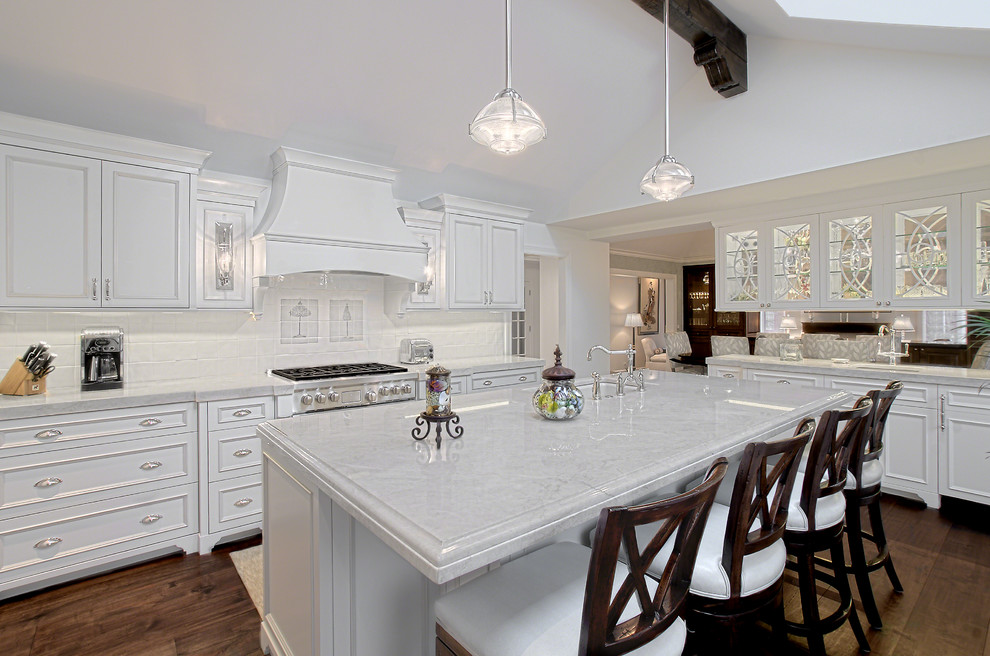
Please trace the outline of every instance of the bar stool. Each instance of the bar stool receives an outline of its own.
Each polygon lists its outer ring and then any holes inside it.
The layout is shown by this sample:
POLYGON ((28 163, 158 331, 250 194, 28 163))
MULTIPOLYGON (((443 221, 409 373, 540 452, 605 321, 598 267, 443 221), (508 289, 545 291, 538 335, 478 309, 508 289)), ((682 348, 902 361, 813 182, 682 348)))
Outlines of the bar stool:
POLYGON ((805 472, 799 472, 791 495, 784 540, 788 553, 796 559, 787 565, 798 573, 803 623, 785 621, 787 632, 807 638, 810 652, 815 656, 825 656, 824 635, 835 630, 848 620, 863 653, 870 652, 870 647, 853 604, 844 558, 842 542, 846 504, 843 492, 847 479, 847 471, 851 447, 862 444, 862 433, 869 431, 873 404, 870 398, 864 396, 859 399, 852 410, 831 410, 823 413, 812 441, 805 472), (819 610, 816 579, 835 587, 840 598, 838 610, 823 618, 819 610), (816 559, 816 553, 829 550, 832 560, 816 559), (832 568, 833 573, 829 574, 816 568, 816 564, 832 568), (839 434, 840 422, 846 422, 839 434))
POLYGON ((850 554, 850 570, 855 577, 866 616, 871 627, 875 629, 882 629, 882 623, 870 580, 870 573, 883 567, 895 591, 902 594, 903 589, 893 565, 887 544, 883 526, 880 502, 880 485, 884 470, 880 457, 883 447, 883 436, 888 415, 892 405, 903 389, 901 381, 893 381, 883 390, 872 390, 867 394, 873 402, 873 416, 870 429, 864 433, 862 447, 853 449, 850 457, 848 482, 844 492, 846 500, 846 533, 850 554), (872 542, 877 547, 877 557, 867 560, 864 541, 872 542), (861 510, 864 505, 868 510, 870 532, 865 532, 862 521, 861 510))
POLYGON ((702 484, 681 495, 641 506, 604 508, 600 513, 593 548, 570 542, 560 542, 527 554, 459 587, 436 600, 437 653, 461 656, 520 656, 527 654, 582 656, 635 653, 639 656, 674 656, 682 654, 687 631, 682 617, 702 530, 729 463, 720 457, 710 468, 702 484), (670 547, 658 579, 649 575, 648 570, 668 542, 670 547), (652 538, 644 542, 639 539, 636 527, 654 523, 652 538), (619 561, 620 552, 628 556, 629 566, 619 561))

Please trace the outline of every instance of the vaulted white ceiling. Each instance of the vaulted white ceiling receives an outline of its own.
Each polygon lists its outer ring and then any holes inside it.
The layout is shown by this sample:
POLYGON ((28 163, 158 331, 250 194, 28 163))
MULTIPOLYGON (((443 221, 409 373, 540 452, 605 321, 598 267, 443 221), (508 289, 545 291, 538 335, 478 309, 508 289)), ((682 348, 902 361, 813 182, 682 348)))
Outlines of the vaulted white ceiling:
MULTIPOLYGON (((629 0, 514 0, 514 86, 548 121, 550 139, 513 159, 493 155, 467 138, 467 123, 503 84, 503 0, 439 0, 364 2, 349 0, 173 0, 167 3, 97 0, 84 2, 0 0, 0 110, 214 151, 208 169, 269 178, 269 155, 279 144, 397 167, 396 196, 415 201, 443 192, 534 208, 537 220, 554 221, 601 215, 644 210, 637 180, 660 153, 663 115, 661 25, 629 0)), ((675 37, 671 42, 672 152, 691 165, 698 178, 697 196, 887 154, 990 134, 987 32, 790 19, 773 0, 714 0, 750 37, 750 91, 728 101, 711 91, 687 44, 675 37), (781 115, 817 106, 828 108, 848 106, 834 121, 825 109, 807 115, 807 133, 792 133, 802 118, 793 114, 780 130, 781 115), (878 115, 883 91, 889 93, 895 121, 878 115), (751 164, 739 157, 755 143, 767 146, 751 164), (905 134, 897 131, 928 114, 930 123, 905 134), (911 87, 920 70, 923 84, 939 81, 935 89, 911 87), (860 107, 863 123, 844 126, 860 107), (877 135, 872 122, 891 126, 877 135), (779 154, 790 143, 794 158, 779 154), (849 86, 842 70, 853 70, 849 86)))

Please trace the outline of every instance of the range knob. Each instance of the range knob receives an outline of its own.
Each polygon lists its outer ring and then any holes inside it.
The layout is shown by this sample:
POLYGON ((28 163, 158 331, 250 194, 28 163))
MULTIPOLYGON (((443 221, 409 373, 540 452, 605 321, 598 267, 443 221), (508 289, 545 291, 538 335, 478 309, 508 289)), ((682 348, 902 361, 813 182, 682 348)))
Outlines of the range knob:
POLYGON ((412 392, 412 386, 409 384, 404 384, 401 389, 402 392, 407 394, 412 392))
POLYGON ((324 393, 320 392, 318 392, 315 397, 315 402, 318 404, 322 404, 326 403, 327 399, 327 397, 324 393))
POLYGON ((313 399, 312 395, 308 394, 304 394, 300 399, 301 404, 305 406, 309 406, 313 403, 313 399))
POLYGON ((401 393, 400 387, 397 385, 393 385, 390 389, 391 394, 393 395, 397 395, 401 393))
POLYGON ((329 391, 328 396, 328 400, 331 402, 338 402, 340 399, 340 394, 334 391, 329 391))
POLYGON ((377 402, 377 393, 374 391, 368 391, 366 394, 366 398, 368 402, 373 403, 377 402))
POLYGON ((390 389, 386 386, 384 386, 380 388, 378 392, 382 397, 386 397, 390 395, 390 389))

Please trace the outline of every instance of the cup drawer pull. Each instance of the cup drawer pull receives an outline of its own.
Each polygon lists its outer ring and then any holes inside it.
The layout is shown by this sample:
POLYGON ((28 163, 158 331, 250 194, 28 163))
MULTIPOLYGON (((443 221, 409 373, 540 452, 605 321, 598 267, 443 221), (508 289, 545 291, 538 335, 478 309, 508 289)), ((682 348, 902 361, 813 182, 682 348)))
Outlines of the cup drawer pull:
POLYGON ((41 431, 34 436, 39 439, 49 438, 61 436, 62 432, 57 429, 47 429, 49 430, 41 431))
POLYGON ((528 376, 520 376, 519 379, 520 382, 524 382, 528 381, 528 376))
POLYGON ((40 480, 34 484, 34 487, 39 488, 46 488, 54 486, 63 483, 62 479, 55 477, 51 477, 40 480))
POLYGON ((776 381, 777 384, 784 384, 789 385, 791 384, 790 381, 781 379, 776 381))
POLYGON ((236 457, 245 457, 252 454, 254 452, 250 449, 241 449, 234 452, 233 455, 236 457))
POLYGON ((485 386, 491 386, 493 383, 493 381, 491 380, 487 380, 482 384, 485 386))
POLYGON ((731 373, 725 373, 721 375, 723 376, 721 377, 730 379, 735 378, 735 375, 731 373))
POLYGON ((153 470, 163 466, 163 462, 155 461, 144 462, 141 466, 140 464, 140 469, 147 471, 153 470))
POLYGON ((254 499, 245 497, 235 501, 233 505, 237 507, 243 507, 248 505, 252 503, 254 499))
POLYGON ((45 539, 38 542, 33 547, 37 549, 42 549, 51 547, 56 545, 62 542, 62 538, 56 537, 52 537, 45 539))
POLYGON ((162 519, 164 515, 158 514, 149 514, 149 515, 140 520, 142 524, 149 525, 154 523, 162 519))
POLYGON ((151 418, 143 420, 138 424, 143 427, 148 427, 157 425, 162 423, 162 420, 159 418, 151 418))
POLYGON ((245 417, 251 415, 252 411, 248 409, 241 409, 233 412, 233 416, 238 417, 245 417))

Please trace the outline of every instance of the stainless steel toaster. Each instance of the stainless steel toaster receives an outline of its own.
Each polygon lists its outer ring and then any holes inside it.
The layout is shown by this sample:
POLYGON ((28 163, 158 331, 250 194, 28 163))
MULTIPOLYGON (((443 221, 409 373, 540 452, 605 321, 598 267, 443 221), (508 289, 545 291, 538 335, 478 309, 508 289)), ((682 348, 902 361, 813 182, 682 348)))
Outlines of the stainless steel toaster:
POLYGON ((432 344, 429 340, 423 339, 402 339, 400 343, 400 362, 406 364, 417 364, 426 363, 432 361, 434 356, 434 349, 432 344))

